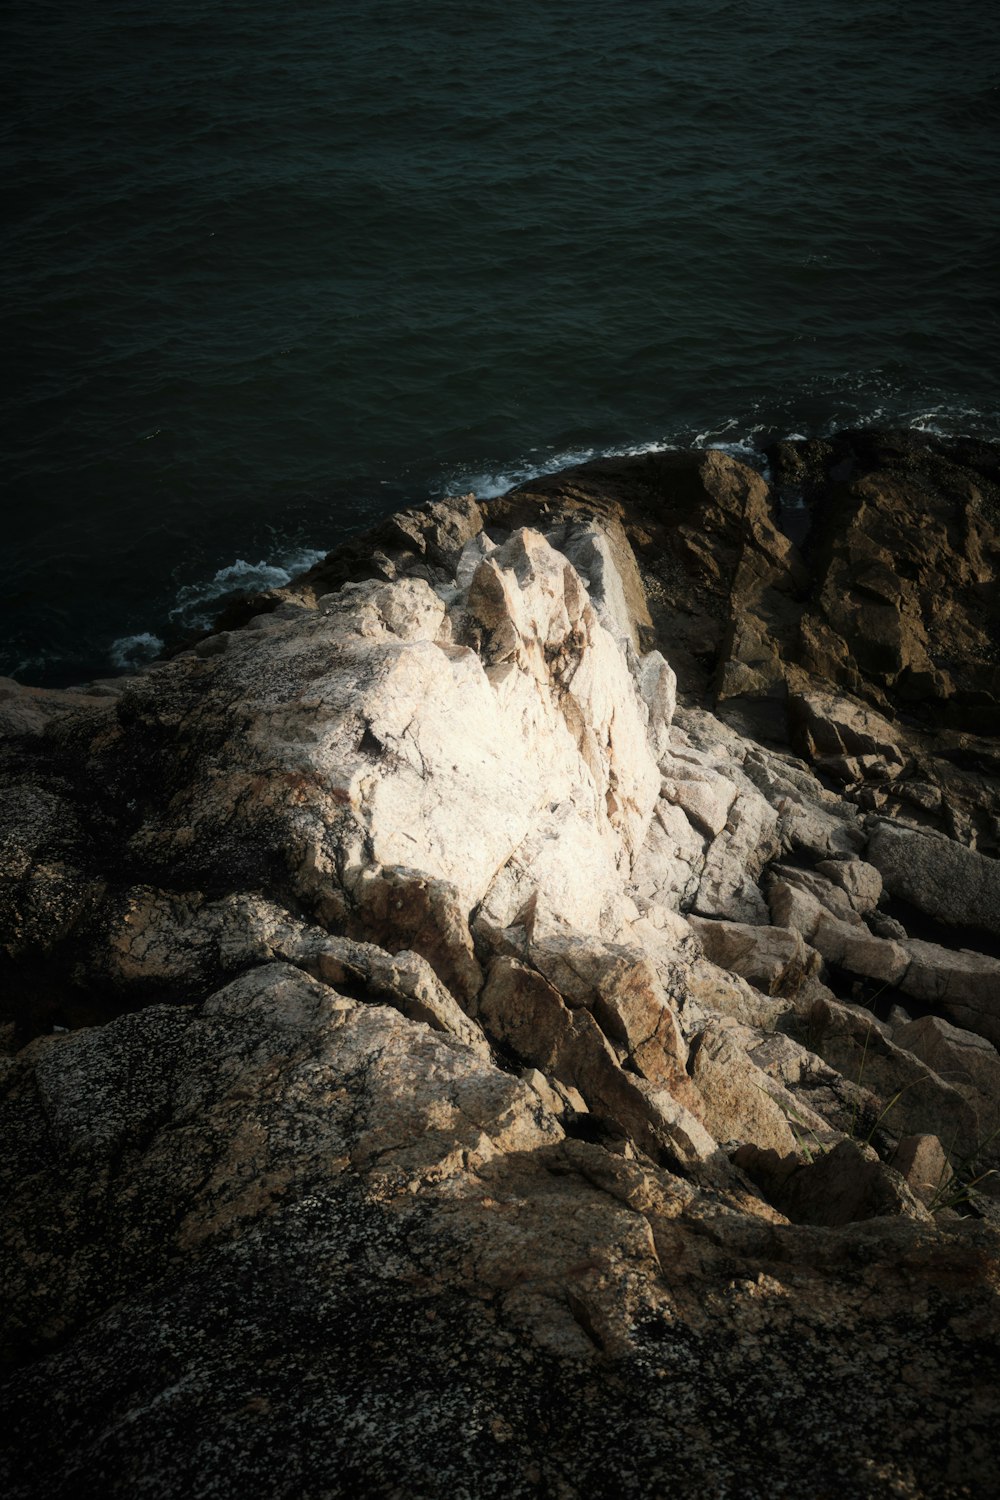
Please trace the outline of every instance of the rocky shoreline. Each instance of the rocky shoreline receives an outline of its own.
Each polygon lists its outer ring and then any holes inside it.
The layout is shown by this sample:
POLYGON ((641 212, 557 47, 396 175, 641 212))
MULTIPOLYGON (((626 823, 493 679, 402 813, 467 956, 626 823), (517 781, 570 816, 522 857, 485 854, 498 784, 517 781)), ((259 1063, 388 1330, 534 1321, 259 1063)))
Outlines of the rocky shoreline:
POLYGON ((57 693, 6 684, 0 689, 3 1195, 5 1492, 12 1496, 705 1496, 975 1496, 989 1492, 1000 1458, 996 1296, 1000 1259, 1000 449, 900 432, 777 443, 762 474, 719 451, 594 461, 479 504, 469 495, 391 517, 287 587, 233 607, 215 632, 144 674, 57 693))

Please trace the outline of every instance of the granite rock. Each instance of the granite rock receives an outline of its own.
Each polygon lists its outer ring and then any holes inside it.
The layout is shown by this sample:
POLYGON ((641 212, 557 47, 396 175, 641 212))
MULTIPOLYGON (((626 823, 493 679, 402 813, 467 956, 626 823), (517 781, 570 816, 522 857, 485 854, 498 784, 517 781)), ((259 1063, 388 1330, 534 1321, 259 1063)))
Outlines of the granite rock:
POLYGON ((859 434, 774 448, 771 480, 721 451, 598 461, 482 505, 469 495, 387 518, 284 589, 230 607, 220 629, 135 678, 55 694, 0 685, 0 1115, 3 1121, 4 1487, 11 1496, 484 1495, 812 1494, 950 1496, 984 1493, 997 1469, 997 1225, 977 1179, 997 1124, 995 901, 1000 822, 992 641, 1000 466, 976 447, 859 434), (793 487, 815 523, 800 549, 781 529, 793 487), (933 1153, 948 1157, 948 1201, 929 1189, 933 1153))

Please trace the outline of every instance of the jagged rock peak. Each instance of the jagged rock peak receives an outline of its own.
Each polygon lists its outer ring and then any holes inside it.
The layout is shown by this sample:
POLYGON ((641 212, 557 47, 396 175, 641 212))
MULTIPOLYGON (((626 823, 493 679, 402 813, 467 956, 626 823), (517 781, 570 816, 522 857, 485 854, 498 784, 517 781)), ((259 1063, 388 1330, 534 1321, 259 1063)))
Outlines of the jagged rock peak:
POLYGON ((140 676, 59 694, 5 684, 0 695, 2 1024, 5 1493, 27 1495, 583 1495, 984 1494, 997 1465, 996 1324, 1000 1003, 993 581, 999 549, 996 454, 981 446, 847 433, 829 442, 779 443, 761 473, 722 453, 672 453, 586 464, 482 506, 468 495, 395 516, 140 676))

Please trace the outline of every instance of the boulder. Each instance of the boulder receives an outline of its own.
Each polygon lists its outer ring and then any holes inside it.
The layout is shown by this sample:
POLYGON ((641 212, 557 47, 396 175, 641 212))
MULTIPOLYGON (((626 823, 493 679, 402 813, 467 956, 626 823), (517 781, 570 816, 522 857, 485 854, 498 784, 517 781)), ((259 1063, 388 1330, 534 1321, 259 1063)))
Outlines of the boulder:
POLYGON ((828 963, 855 975, 874 980, 883 985, 902 985, 911 960, 905 945, 873 934, 843 888, 810 872, 788 869, 779 866, 773 869, 768 887, 768 898, 772 919, 775 923, 800 933, 809 945, 828 963))
POLYGON ((448 881, 430 878, 418 870, 395 867, 375 867, 363 871, 352 892, 353 908, 349 926, 375 943, 381 943, 392 951, 413 948, 425 957, 448 990, 465 1004, 472 1001, 483 985, 483 974, 474 952, 467 911, 463 907, 458 888, 448 881))
POLYGON ((525 1068, 520 1076, 535 1092, 548 1110, 557 1116, 565 1116, 569 1111, 574 1115, 587 1113, 586 1102, 578 1091, 546 1076, 536 1068, 525 1068))
MULTIPOLYGON (((567 557, 585 581, 590 599, 602 623, 619 642, 630 645, 635 652, 641 652, 652 628, 643 583, 633 552, 620 525, 613 523, 598 525, 565 524, 547 531, 547 541, 567 557)), ((675 697, 675 681, 670 669, 664 702, 666 724, 669 728, 675 697)))
POLYGON ((355 942, 312 929, 286 945, 279 955, 331 986, 349 993, 360 992, 364 998, 392 1005, 410 1020, 426 1024, 432 1029, 456 1037, 482 1056, 490 1057, 490 1048, 487 1039, 441 982, 431 965, 418 953, 402 950, 391 954, 371 944, 355 942))
POLYGON ((695 1041, 692 1051, 692 1075, 703 1100, 702 1115, 709 1130, 719 1142, 731 1144, 748 1142, 764 1149, 772 1149, 783 1155, 795 1152, 797 1143, 782 1108, 771 1095, 769 1079, 745 1055, 730 1035, 725 1023, 713 1022, 695 1041))
POLYGON ((674 911, 688 909, 695 896, 705 861, 706 838, 689 820, 681 807, 662 797, 656 802, 645 842, 633 870, 633 890, 640 907, 657 906, 674 911))
MULTIPOLYGON (((569 1007, 589 1009, 609 1041, 623 1052, 627 1066, 655 1084, 675 1088, 686 1101, 689 1093, 686 1069, 688 1050, 681 1033, 678 1018, 657 973, 656 966, 642 949, 596 944, 582 933, 530 942, 531 961, 558 990, 569 1007)), ((696 1095, 689 1101, 697 1108, 696 1095)))
POLYGON ((904 1137, 900 1142, 892 1158, 892 1166, 900 1173, 915 1196, 931 1210, 945 1206, 949 1185, 954 1179, 952 1168, 940 1140, 934 1135, 923 1134, 904 1137))
POLYGON ((799 932, 782 927, 752 925, 718 921, 692 916, 689 923, 701 941, 707 958, 722 969, 738 974, 769 995, 794 994, 807 976, 817 973, 820 965, 819 955, 807 946, 799 932))
POLYGON ((712 766, 700 766, 678 756, 673 756, 665 763, 661 760, 661 771, 665 772, 660 794, 663 799, 681 808, 688 820, 706 840, 712 840, 725 829, 730 812, 737 795, 737 786, 712 766))
MULTIPOLYGON (((808 1160, 853 1130, 857 1130, 859 1121, 876 1119, 882 1106, 871 1090, 849 1079, 827 1064, 813 1051, 785 1032, 748 1030, 739 1034, 739 1042, 749 1060, 769 1078, 771 1095, 781 1105, 795 1140, 799 1155, 808 1160)), ((810 1040, 814 1039, 811 1027, 805 1031, 810 1040)))
POLYGON ((254 596, 225 611, 224 622, 226 629, 242 623, 261 610, 273 610, 288 601, 311 604, 340 590, 345 584, 376 578, 392 582, 407 576, 420 576, 435 583, 457 572, 464 548, 482 533, 484 515, 472 493, 434 501, 422 507, 396 512, 359 537, 349 538, 285 588, 254 596))
POLYGON ((906 989, 910 958, 908 945, 877 936, 831 917, 825 912, 820 915, 811 937, 812 943, 827 962, 856 975, 875 981, 886 987, 895 986, 906 989))
MULTIPOLYGON (((8 850, 0 923, 8 953, 60 951, 62 972, 95 987, 115 952, 136 985, 166 972, 188 993, 225 978, 211 917, 215 891, 257 892, 306 921, 427 957, 447 989, 468 1005, 483 983, 468 926, 473 909, 494 929, 507 928, 540 895, 543 920, 616 937, 630 914, 623 881, 644 841, 659 786, 650 703, 642 696, 628 653, 600 623, 578 573, 539 534, 522 530, 498 548, 486 542, 463 590, 451 587, 447 602, 423 578, 367 579, 320 596, 313 607, 287 604, 215 639, 223 650, 183 654, 135 680, 94 719, 88 709, 55 718, 53 752, 95 791, 82 820, 64 782, 33 780, 16 792, 1 826, 8 850), (101 872, 143 870, 145 890, 171 892, 136 910, 132 883, 110 887, 101 872)), ((643 658, 636 673, 663 719, 666 665, 643 658)), ((253 938, 232 937, 246 964, 273 956, 267 933, 255 926, 253 938)))
POLYGON ((784 926, 792 926, 806 934, 813 932, 824 913, 859 933, 869 932, 864 919, 857 911, 844 888, 819 872, 777 864, 771 867, 767 879, 768 900, 774 919, 784 926))
POLYGON ((1000 1044, 1000 960, 969 950, 954 951, 936 944, 909 939, 900 945, 908 956, 909 964, 899 984, 904 993, 943 1012, 955 1023, 978 1033, 996 1046, 1000 1044))
POLYGON ((898 742, 898 731, 882 715, 842 695, 814 691, 793 695, 789 700, 789 715, 796 744, 815 765, 838 780, 849 784, 867 780, 890 780, 900 775, 907 765, 907 755, 898 742))
POLYGON ((817 873, 822 875, 845 892, 853 909, 863 915, 874 911, 882 896, 883 882, 879 871, 872 865, 860 859, 824 860, 817 864, 817 873))
POLYGON ((847 1079, 875 1093, 879 1100, 876 1113, 858 1112, 852 1123, 852 1133, 870 1137, 878 1129, 899 1136, 910 1134, 935 1134, 945 1143, 950 1154, 961 1157, 977 1149, 980 1129, 976 1112, 962 1093, 918 1058, 896 1043, 886 1027, 864 1008, 823 998, 815 1003, 810 1020, 810 1041, 814 1051, 847 1079))
POLYGON ((996 935, 1000 934, 1000 863, 939 834, 880 821, 870 831, 865 858, 879 870, 887 891, 937 921, 956 927, 979 927, 996 935))
POLYGON ((1000 1131, 1000 1054, 995 1046, 974 1032, 960 1028, 939 1017, 928 1015, 908 1020, 893 1028, 893 1041, 922 1061, 968 1100, 976 1110, 978 1143, 987 1146, 990 1156, 1000 1156, 1000 1146, 997 1142, 1000 1131))
POLYGON ((782 840, 791 848, 819 860, 829 857, 853 857, 864 847, 865 837, 856 808, 825 788, 813 772, 801 762, 789 756, 781 756, 758 745, 748 744, 742 763, 744 772, 781 815, 782 840))
MULTIPOLYGON (((672 1063, 662 1040, 665 1031, 673 1045, 680 1042, 666 1006, 659 1008, 659 1023, 647 1055, 641 1044, 630 1052, 634 1068, 644 1061, 650 1077, 622 1070, 612 1043, 585 1006, 570 1007, 557 989, 541 973, 511 957, 501 956, 493 961, 479 1004, 479 1016, 488 1033, 526 1064, 580 1092, 590 1112, 608 1119, 657 1160, 664 1154, 693 1166, 717 1163, 717 1145, 701 1122, 701 1095, 682 1067, 672 1063)), ((625 1035, 628 1013, 619 1006, 609 1007, 615 1033, 625 1035)))
POLYGON ((757 886, 757 881, 763 869, 780 849, 779 816, 758 792, 751 788, 739 792, 730 810, 725 827, 709 845, 693 905, 700 915, 762 925, 768 921, 767 906, 757 886))
POLYGON ((770 1201, 795 1222, 834 1228, 877 1217, 897 1215, 923 1221, 931 1216, 899 1172, 885 1165, 870 1146, 845 1138, 829 1151, 804 1164, 798 1158, 750 1145, 740 1148, 732 1158, 764 1192, 770 1201))

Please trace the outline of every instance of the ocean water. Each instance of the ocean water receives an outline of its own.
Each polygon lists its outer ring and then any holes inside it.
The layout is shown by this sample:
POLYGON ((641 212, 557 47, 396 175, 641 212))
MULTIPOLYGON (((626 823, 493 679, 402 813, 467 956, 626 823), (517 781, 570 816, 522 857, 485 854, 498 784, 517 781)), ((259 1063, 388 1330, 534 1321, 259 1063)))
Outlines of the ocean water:
POLYGON ((998 269, 1000 265, 1000 32, 985 5, 920 0, 424 0, 286 0, 282 5, 105 0, 95 7, 8 0, 2 79, 7 108, 0 155, 9 206, 0 266, 7 379, 2 400, 4 511, 0 669, 30 682, 75 682, 147 659, 170 630, 206 619, 231 590, 282 581, 351 530, 400 505, 459 488, 494 494, 515 480, 592 453, 684 442, 754 444, 771 435, 882 421, 1000 436, 998 269))

